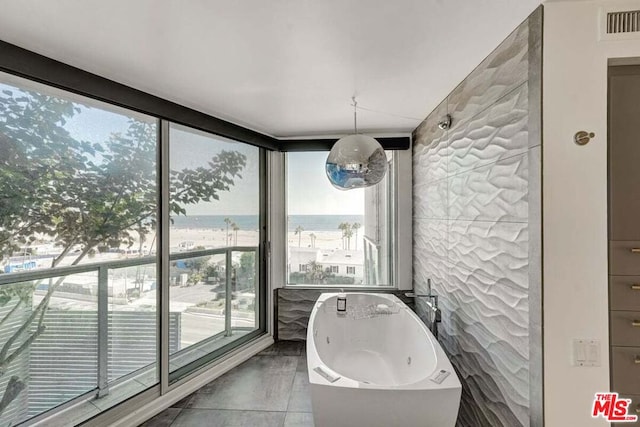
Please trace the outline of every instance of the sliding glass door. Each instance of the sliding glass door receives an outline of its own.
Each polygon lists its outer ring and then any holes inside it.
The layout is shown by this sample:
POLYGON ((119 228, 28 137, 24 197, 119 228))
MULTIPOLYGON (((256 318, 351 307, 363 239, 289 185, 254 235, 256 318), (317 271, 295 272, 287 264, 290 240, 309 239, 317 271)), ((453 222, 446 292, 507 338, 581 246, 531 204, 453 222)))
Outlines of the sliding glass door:
POLYGON ((192 362, 258 329, 259 291, 258 252, 261 239, 260 222, 261 181, 260 174, 260 149, 171 123, 169 130, 170 196, 169 202, 170 220, 169 249, 171 259, 169 277, 170 313, 181 320, 170 324, 170 334, 176 341, 171 343, 170 356, 170 372, 186 372, 182 369, 192 362))

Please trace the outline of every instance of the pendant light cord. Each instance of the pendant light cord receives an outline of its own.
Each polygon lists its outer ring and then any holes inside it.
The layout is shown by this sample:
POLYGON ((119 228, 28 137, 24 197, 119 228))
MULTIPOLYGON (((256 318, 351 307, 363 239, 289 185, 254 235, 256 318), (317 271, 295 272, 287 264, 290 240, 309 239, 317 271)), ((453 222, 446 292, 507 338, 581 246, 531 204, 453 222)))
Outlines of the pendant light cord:
POLYGON ((352 98, 354 110, 354 133, 357 134, 358 134, 357 123, 357 102, 354 95, 352 98))

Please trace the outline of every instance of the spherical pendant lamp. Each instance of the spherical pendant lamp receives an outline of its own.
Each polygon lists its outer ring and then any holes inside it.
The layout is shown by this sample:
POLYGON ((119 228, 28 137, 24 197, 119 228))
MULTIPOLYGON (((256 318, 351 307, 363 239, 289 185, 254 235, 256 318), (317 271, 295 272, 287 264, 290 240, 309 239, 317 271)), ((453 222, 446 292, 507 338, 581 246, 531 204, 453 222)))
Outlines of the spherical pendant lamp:
POLYGON ((357 133, 357 121, 356 102, 354 97, 354 122, 355 134, 341 138, 333 145, 326 162, 326 173, 333 186, 342 190, 367 187, 375 185, 383 179, 387 169, 387 158, 384 150, 377 140, 369 136, 357 133))

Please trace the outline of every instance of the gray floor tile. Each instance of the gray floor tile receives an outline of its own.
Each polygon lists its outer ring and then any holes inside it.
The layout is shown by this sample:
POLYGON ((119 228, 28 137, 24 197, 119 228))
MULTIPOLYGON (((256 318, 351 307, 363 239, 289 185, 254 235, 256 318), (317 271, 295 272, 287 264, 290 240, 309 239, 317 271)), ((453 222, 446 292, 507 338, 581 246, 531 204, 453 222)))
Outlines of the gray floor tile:
POLYGON ((179 414, 182 410, 179 408, 169 408, 165 410, 141 425, 140 427, 169 427, 179 414))
POLYGON ((287 412, 284 423, 284 427, 314 427, 313 416, 311 413, 291 412, 287 412))
POLYGON ((285 416, 285 412, 251 411, 219 410, 199 409, 183 409, 172 425, 170 427, 198 427, 202 426, 213 427, 245 427, 249 426, 256 427, 279 427, 283 425, 285 416))
POLYGON ((307 360, 306 355, 301 355, 300 357, 299 355, 297 369, 296 371, 301 373, 304 372, 306 373, 307 371, 307 360))
POLYGON ((188 403, 186 407, 190 408, 271 411, 286 411, 294 379, 297 362, 297 357, 291 356, 256 356, 199 390, 188 403))
POLYGON ((287 411, 298 412, 311 412, 312 410, 311 404, 310 387, 307 373, 296 373, 293 384, 287 409, 287 411))
POLYGON ((300 356, 305 345, 305 341, 277 341, 271 346, 259 353, 259 355, 268 355, 291 356, 300 356))
POLYGON ((185 408, 190 400, 193 396, 196 393, 192 394, 171 405, 172 408, 185 408))

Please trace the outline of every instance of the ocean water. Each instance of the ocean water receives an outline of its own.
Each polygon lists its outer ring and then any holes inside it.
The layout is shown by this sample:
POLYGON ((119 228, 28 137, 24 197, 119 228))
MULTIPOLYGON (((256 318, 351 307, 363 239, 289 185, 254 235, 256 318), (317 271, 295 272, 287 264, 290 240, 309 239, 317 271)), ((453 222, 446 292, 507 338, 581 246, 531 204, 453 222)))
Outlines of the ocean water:
MULTIPOLYGON (((258 215, 200 215, 198 216, 180 216, 174 217, 173 227, 180 228, 203 228, 226 229, 225 218, 228 218, 242 230, 258 230, 258 215)), ((300 225, 304 230, 315 231, 338 231, 339 224, 343 222, 347 222, 352 224, 357 222, 364 227, 364 216, 358 215, 290 215, 288 218, 288 231, 294 231, 300 225)))

